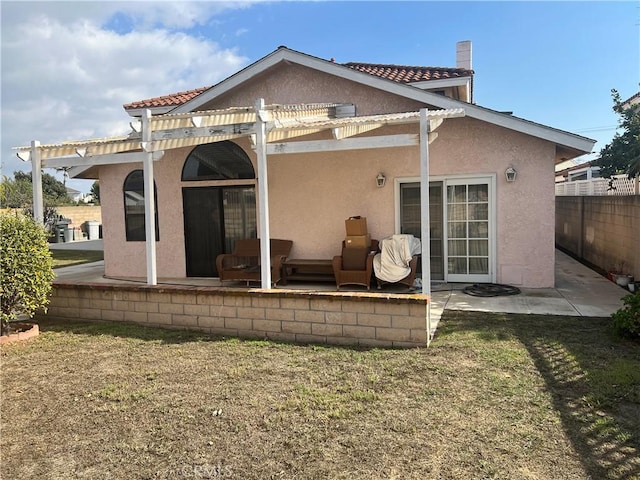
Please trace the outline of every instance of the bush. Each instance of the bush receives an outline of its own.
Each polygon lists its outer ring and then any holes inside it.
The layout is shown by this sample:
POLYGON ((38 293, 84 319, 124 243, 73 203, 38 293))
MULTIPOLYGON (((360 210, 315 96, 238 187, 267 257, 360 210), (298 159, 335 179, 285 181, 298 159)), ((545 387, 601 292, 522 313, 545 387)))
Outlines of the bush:
POLYGON ((634 294, 630 294, 624 297, 623 298, 624 306, 612 315, 614 331, 620 336, 635 339, 640 339, 640 291, 638 291, 634 294))
POLYGON ((49 302, 49 295, 51 291, 51 283, 54 279, 53 264, 47 241, 47 233, 44 227, 29 217, 21 214, 0 215, 0 294, 1 330, 3 334, 7 332, 10 322, 26 314, 30 319, 38 309, 45 309, 49 302))

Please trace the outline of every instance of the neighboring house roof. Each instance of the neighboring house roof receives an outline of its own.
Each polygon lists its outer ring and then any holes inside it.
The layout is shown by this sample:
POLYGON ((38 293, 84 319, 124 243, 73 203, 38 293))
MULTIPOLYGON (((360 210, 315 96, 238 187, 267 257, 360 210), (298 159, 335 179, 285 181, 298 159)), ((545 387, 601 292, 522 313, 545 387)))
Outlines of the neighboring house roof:
POLYGON ((638 92, 623 102, 621 104, 627 108, 640 103, 640 92, 638 92))
POLYGON ((575 159, 571 159, 569 160, 563 161, 555 165, 555 169, 556 175, 564 171, 574 167, 578 165, 578 163, 575 159))
POLYGON ((594 160, 588 161, 582 163, 578 163, 574 161, 564 162, 556 166, 556 176, 562 176, 567 177, 569 173, 581 170, 585 170, 590 168, 594 169, 598 169, 601 167, 594 165, 596 161, 594 158, 594 160), (564 168, 557 168, 562 167, 564 168))
MULTIPOLYGON (((441 109, 451 109, 464 108, 467 117, 473 118, 549 141, 557 145, 557 162, 591 152, 595 140, 533 122, 487 108, 450 98, 403 83, 367 73, 348 66, 336 63, 283 47, 278 49, 215 85, 205 90, 178 106, 160 110, 154 109, 154 113, 183 113, 198 110, 207 103, 230 91, 256 76, 283 62, 293 63, 409 99, 441 109)), ((142 108, 128 108, 129 115, 136 116, 141 115, 142 108)))

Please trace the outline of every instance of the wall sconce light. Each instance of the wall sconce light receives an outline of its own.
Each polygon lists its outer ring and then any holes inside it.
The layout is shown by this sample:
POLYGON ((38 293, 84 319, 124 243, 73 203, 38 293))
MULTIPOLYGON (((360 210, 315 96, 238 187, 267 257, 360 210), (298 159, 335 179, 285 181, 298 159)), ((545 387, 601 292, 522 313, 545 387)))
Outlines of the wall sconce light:
POLYGON ((513 182, 515 181, 517 176, 517 172, 513 166, 509 166, 505 171, 505 175, 507 183, 508 182, 513 182))
POLYGON ((378 188, 384 187, 385 183, 386 183, 386 179, 385 175, 381 172, 377 174, 376 180, 376 184, 378 188))

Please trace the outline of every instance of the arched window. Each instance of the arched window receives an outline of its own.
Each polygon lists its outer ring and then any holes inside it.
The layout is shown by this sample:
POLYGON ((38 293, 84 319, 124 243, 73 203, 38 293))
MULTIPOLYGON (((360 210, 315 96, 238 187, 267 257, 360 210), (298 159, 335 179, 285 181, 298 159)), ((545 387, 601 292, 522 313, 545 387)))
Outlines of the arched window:
POLYGON ((182 176, 182 181, 217 180, 244 179, 251 179, 255 178, 254 170, 251 162, 249 158, 242 148, 230 141, 223 141, 200 145, 194 148, 187 158, 183 167, 182 176))
MULTIPOLYGON (((145 241, 146 237, 145 224, 145 206, 144 185, 143 170, 134 170, 126 177, 123 188, 125 213, 125 228, 127 241, 145 241)), ((155 231, 156 241, 159 240, 158 209, 157 208, 157 190, 154 183, 155 201, 155 231)))

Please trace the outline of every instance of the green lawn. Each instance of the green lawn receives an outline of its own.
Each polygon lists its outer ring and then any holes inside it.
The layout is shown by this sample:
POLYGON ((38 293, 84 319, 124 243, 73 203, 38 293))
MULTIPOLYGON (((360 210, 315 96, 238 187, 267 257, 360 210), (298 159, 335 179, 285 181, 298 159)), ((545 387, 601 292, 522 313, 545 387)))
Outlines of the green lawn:
POLYGON ((446 312, 431 348, 402 350, 289 345, 272 342, 214 338, 203 334, 114 323, 41 321, 41 335, 31 342, 2 346, 1 478, 42 479, 102 478, 131 479, 185 478, 286 479, 640 479, 640 345, 613 339, 606 319, 446 312))
POLYGON ((54 263, 53 268, 57 268, 74 265, 99 261, 104 259, 104 251, 82 250, 70 250, 50 249, 54 263))

